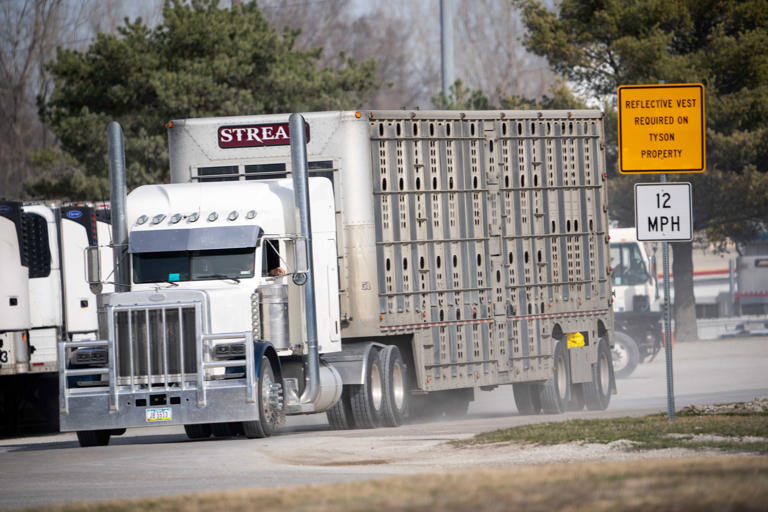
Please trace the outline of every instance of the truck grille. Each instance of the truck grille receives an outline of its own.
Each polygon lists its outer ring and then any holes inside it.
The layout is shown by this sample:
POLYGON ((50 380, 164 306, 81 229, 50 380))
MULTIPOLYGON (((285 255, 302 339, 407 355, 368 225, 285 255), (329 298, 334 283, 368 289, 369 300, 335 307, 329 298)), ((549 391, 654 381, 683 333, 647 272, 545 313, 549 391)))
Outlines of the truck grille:
POLYGON ((117 307, 114 312, 115 346, 116 344, 118 381, 120 385, 149 384, 169 384, 195 380, 197 368, 197 355, 198 323, 196 319, 196 305, 169 305, 151 307, 117 307))

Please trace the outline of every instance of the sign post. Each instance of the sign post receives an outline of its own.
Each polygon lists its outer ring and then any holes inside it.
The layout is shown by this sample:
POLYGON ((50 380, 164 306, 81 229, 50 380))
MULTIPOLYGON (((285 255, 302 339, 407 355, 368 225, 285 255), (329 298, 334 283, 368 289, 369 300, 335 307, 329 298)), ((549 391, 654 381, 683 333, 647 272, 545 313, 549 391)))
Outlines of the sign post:
POLYGON ((635 183, 635 227, 638 241, 661 241, 664 291, 664 328, 665 350, 667 361, 667 391, 669 420, 675 420, 675 413, 671 350, 671 316, 668 241, 692 241, 692 208, 690 183, 666 183, 666 175, 661 174, 661 183, 635 183))
POLYGON ((669 421, 675 420, 671 333, 671 313, 668 241, 690 241, 692 237, 691 192, 690 183, 666 183, 666 172, 696 173, 705 171, 705 142, 704 87, 700 84, 660 84, 656 85, 634 85, 620 86, 617 91, 619 151, 619 171, 623 174, 661 173, 660 184, 636 184, 635 189, 635 219, 638 240, 662 241, 662 259, 664 283, 664 339, 667 373, 667 403, 669 421))

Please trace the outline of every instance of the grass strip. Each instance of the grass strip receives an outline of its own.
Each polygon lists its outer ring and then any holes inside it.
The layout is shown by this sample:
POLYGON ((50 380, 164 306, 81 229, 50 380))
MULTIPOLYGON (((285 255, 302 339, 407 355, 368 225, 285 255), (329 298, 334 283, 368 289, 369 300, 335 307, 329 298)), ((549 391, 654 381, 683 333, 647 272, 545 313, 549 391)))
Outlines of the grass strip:
POLYGON ((609 419, 582 419, 522 426, 480 434, 468 440, 454 442, 456 446, 498 443, 531 443, 548 445, 577 442, 605 444, 621 440, 630 440, 636 449, 660 449, 678 447, 697 449, 720 449, 730 451, 766 454, 768 450, 768 413, 764 411, 747 413, 706 415, 681 413, 674 421, 669 421, 666 414, 659 414, 642 417, 628 417, 609 419))
POLYGON ((48 512, 74 512, 191 511, 198 512, 235 510, 336 512, 355 511, 461 511, 478 510, 494 512, 512 510, 541 511, 600 511, 633 510, 642 511, 765 510, 768 502, 768 457, 727 456, 685 459, 664 459, 616 462, 552 464, 502 469, 490 469, 385 478, 371 481, 297 487, 249 489, 161 498, 90 503, 35 509, 48 512))

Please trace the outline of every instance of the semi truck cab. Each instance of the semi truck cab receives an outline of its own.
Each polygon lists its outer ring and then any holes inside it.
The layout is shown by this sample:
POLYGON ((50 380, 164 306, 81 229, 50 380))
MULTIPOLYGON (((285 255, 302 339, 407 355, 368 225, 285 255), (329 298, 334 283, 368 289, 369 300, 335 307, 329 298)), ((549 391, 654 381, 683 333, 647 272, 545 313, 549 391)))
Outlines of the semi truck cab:
POLYGON ((661 314, 661 302, 655 262, 655 256, 649 256, 645 245, 637 241, 635 229, 630 228, 611 229, 610 254, 612 273, 613 291, 615 295, 614 307, 615 342, 612 352, 615 373, 617 377, 628 377, 641 361, 655 357, 662 345, 661 314))
MULTIPOLYGON (((104 325, 99 341, 70 344, 62 359, 73 361, 81 354, 90 354, 97 364, 70 364, 61 402, 68 413, 62 416, 62 429, 77 430, 86 444, 100 444, 98 439, 124 428, 157 422, 186 425, 192 433, 201 424, 258 421, 265 409, 279 410, 297 408, 310 412, 332 406, 340 393, 340 381, 331 373, 326 396, 311 409, 298 403, 305 384, 296 368, 305 353, 300 288, 288 284, 302 279, 306 270, 300 253, 305 244, 297 231, 292 180, 286 179, 241 183, 226 182, 150 185, 137 188, 127 196, 128 246, 126 256, 130 263, 131 291, 102 294, 104 325), (272 384, 264 389, 258 383, 261 357, 270 362, 272 384), (258 391, 266 392, 260 410, 258 391)), ((341 350, 333 191, 329 179, 314 176, 309 180, 315 285, 322 293, 316 294, 318 348, 321 354, 341 350)))

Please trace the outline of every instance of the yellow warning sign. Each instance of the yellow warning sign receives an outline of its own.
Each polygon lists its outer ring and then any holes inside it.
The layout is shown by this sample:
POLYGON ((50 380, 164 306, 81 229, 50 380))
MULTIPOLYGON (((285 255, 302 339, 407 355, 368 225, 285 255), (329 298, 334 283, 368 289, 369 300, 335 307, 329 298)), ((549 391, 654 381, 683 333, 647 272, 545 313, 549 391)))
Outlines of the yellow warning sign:
POLYGON ((617 93, 618 109, 619 171, 625 174, 648 173, 680 173, 701 172, 705 171, 705 137, 704 86, 700 84, 665 84, 661 85, 634 85, 620 86, 617 93))

